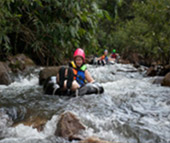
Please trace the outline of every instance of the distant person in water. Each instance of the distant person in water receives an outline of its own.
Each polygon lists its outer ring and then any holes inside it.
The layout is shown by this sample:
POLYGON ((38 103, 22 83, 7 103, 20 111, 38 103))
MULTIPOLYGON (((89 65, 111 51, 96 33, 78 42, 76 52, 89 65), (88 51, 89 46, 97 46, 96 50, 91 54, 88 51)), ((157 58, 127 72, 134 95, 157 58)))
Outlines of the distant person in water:
POLYGON ((68 92, 73 91, 74 91, 79 88, 83 86, 87 83, 93 83, 94 81, 94 80, 91 76, 87 69, 86 65, 85 64, 85 54, 83 49, 79 48, 75 50, 73 57, 73 62, 72 60, 69 64, 69 68, 62 67, 59 71, 58 80, 58 82, 60 86, 63 90, 67 90, 68 92))
POLYGON ((110 54, 110 59, 109 60, 111 61, 118 62, 118 61, 120 57, 118 53, 116 53, 116 49, 113 49, 111 55, 110 54))
POLYGON ((99 65, 104 65, 108 63, 109 62, 108 51, 106 48, 104 51, 104 54, 100 57, 96 59, 99 65))

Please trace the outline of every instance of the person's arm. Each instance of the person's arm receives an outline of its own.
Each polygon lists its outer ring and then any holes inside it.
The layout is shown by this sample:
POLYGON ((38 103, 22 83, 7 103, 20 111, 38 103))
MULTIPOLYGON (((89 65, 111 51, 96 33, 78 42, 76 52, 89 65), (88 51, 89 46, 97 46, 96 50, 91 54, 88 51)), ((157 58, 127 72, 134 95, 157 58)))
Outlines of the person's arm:
POLYGON ((86 80, 90 83, 94 82, 94 80, 88 71, 89 70, 85 70, 85 76, 86 80))
POLYGON ((97 61, 102 59, 102 57, 99 57, 95 59, 97 60, 97 61))

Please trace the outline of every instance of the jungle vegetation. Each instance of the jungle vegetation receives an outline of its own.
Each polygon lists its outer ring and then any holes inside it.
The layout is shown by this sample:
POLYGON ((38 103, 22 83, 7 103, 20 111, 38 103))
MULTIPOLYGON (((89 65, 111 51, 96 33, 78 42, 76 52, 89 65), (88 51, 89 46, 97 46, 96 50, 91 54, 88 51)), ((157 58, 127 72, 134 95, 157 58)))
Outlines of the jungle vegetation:
POLYGON ((87 0, 9 0, 0 0, 0 60, 5 60, 10 55, 15 55, 19 53, 23 53, 31 57, 37 64, 44 65, 53 65, 62 63, 63 59, 72 58, 72 55, 75 49, 80 47, 84 49, 87 55, 101 55, 105 49, 108 49, 110 53, 114 47, 121 55, 127 56, 137 52, 142 57, 150 61, 159 61, 163 64, 167 64, 170 63, 170 1, 164 0, 87 0))

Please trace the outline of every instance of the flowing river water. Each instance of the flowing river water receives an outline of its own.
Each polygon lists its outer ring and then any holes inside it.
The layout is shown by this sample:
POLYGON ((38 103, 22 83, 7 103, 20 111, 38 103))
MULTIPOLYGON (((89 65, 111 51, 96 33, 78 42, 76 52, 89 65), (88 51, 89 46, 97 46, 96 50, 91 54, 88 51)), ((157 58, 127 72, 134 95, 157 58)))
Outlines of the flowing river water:
POLYGON ((0 86, 0 143, 57 143, 70 142, 55 136, 54 133, 56 129, 56 124, 59 118, 59 115, 65 111, 70 111, 79 117, 83 124, 87 127, 86 131, 82 132, 82 136, 95 136, 108 141, 120 143, 170 143, 170 87, 163 87, 159 84, 153 84, 153 82, 156 77, 145 77, 145 68, 136 69, 131 65, 113 64, 115 65, 99 66, 94 66, 88 65, 88 69, 94 78, 103 85, 105 92, 100 95, 86 95, 82 97, 73 97, 75 98, 44 95, 43 92, 42 87, 38 85, 38 74, 41 68, 35 68, 26 74, 22 74, 16 78, 15 82, 14 82, 8 86, 0 86), (41 120, 46 119, 47 121, 42 131, 38 131, 33 127, 22 124, 22 122, 35 119, 35 117, 41 120), (11 125, 15 122, 15 126, 11 125))

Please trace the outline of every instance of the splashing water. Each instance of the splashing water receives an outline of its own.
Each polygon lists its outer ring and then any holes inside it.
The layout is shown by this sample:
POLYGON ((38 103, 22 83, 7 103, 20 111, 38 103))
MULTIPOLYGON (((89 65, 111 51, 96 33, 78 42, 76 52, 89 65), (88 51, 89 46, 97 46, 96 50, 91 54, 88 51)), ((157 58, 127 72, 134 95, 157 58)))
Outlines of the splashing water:
POLYGON ((39 69, 35 69, 27 76, 22 76, 20 79, 8 86, 0 86, 0 143, 35 143, 37 142, 52 143, 70 142, 62 138, 57 137, 54 135, 59 116, 63 111, 70 111, 77 115, 80 119, 87 127, 86 131, 82 132, 82 136, 96 136, 105 140, 124 143, 170 143, 170 88, 161 86, 158 84, 151 84, 156 77, 143 77, 145 71, 143 67, 140 68, 143 70, 138 70, 131 65, 113 64, 115 65, 102 66, 100 67, 88 65, 89 72, 91 73, 95 80, 102 83, 106 93, 99 95, 86 95, 82 97, 74 97, 76 98, 52 96, 43 94, 42 87, 38 85, 38 75, 39 69), (31 121, 37 118, 43 120, 44 118, 47 122, 41 132, 31 126, 25 126, 23 122, 31 121), (11 126, 13 122, 18 124, 11 126))

